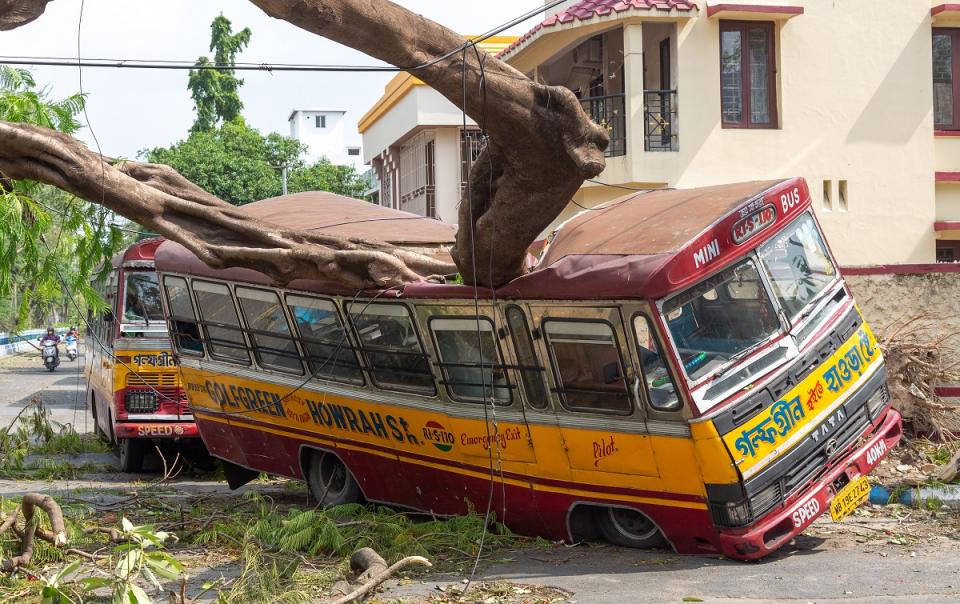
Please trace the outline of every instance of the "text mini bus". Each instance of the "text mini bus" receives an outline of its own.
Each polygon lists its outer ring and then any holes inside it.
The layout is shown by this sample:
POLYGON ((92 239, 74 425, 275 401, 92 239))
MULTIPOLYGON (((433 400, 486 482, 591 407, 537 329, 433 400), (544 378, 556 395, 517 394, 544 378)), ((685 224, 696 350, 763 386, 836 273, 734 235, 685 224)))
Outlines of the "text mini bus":
MULTIPOLYGON (((333 283, 299 280, 280 288, 254 269, 212 270, 180 245, 167 241, 156 252, 168 318, 186 390, 209 452, 226 461, 232 486, 263 472, 305 479, 315 497, 326 505, 366 500, 447 515, 485 509, 489 495, 499 519, 518 532, 577 541, 598 531, 612 543, 643 548, 667 543, 680 553, 722 553, 738 560, 762 557, 783 545, 828 509, 838 521, 867 498, 867 475, 901 438, 901 418, 890 405, 881 350, 839 272, 812 211, 806 181, 796 178, 691 189, 637 192, 582 213, 560 227, 533 270, 495 290, 421 281, 385 291, 350 292, 333 283)), ((250 203, 243 210, 280 225, 400 244, 428 251, 451 245, 454 231, 440 222, 329 194, 307 193, 250 203)))
POLYGON ((125 472, 140 472, 145 454, 155 439, 195 439, 199 437, 177 370, 162 309, 159 286, 153 256, 162 239, 149 239, 136 243, 113 257, 111 270, 105 281, 93 283, 111 306, 107 312, 90 316, 86 370, 88 385, 87 397, 97 434, 119 447, 121 468, 125 472))

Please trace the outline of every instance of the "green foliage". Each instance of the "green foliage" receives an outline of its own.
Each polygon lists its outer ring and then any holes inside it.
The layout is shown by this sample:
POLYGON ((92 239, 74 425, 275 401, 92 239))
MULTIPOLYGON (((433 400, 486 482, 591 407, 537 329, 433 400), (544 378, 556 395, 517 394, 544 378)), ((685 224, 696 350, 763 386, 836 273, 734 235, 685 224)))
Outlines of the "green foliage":
MULTIPOLYGON (((232 121, 239 117, 243 104, 239 97, 238 91, 243 81, 235 76, 235 69, 214 70, 210 69, 198 69, 189 71, 188 88, 194 101, 197 114, 191 133, 212 131, 219 123, 232 121)), ((221 14, 211 23, 211 39, 210 50, 214 52, 214 59, 212 63, 206 56, 199 57, 195 65, 199 67, 213 65, 233 68, 237 54, 249 44, 251 32, 248 27, 233 35, 230 21, 221 14)))
POLYGON ((311 190, 322 190, 357 197, 364 191, 364 186, 353 166, 338 166, 325 159, 306 167, 301 159, 307 148, 296 140, 273 133, 265 136, 248 125, 240 116, 212 130, 192 132, 187 139, 178 142, 168 148, 159 147, 141 152, 147 161, 169 165, 196 184, 225 201, 238 205, 280 195, 282 191, 280 167, 287 166, 289 177, 288 191, 292 193, 311 190))
POLYGON ((361 198, 368 188, 353 166, 345 165, 335 165, 325 158, 312 165, 294 169, 290 171, 288 182, 288 192, 293 193, 307 191, 324 191, 333 192, 350 197, 361 198))
MULTIPOLYGON (((104 303, 89 284, 98 267, 105 264, 122 243, 122 235, 110 222, 108 212, 54 188, 29 181, 0 182, 0 330, 13 331, 29 322, 35 325, 78 319, 85 307, 102 308, 104 303), (76 296, 82 307, 80 313, 67 298, 64 286, 76 296)), ((76 93, 64 99, 51 99, 46 89, 39 89, 30 71, 0 65, 0 120, 35 124, 72 134, 80 128, 78 117, 84 106, 85 97, 76 93)))

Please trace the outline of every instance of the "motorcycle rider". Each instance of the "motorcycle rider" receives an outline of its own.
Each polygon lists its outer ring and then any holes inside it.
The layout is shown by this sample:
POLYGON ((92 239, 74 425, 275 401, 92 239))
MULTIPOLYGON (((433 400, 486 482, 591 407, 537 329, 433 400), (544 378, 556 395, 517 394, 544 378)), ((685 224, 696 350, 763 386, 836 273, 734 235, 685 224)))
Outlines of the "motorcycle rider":
POLYGON ((68 330, 65 335, 65 338, 69 338, 71 337, 79 339, 79 333, 75 326, 71 326, 68 330))
POLYGON ((40 345, 41 347, 48 344, 57 346, 60 342, 60 336, 55 333, 55 329, 52 327, 48 327, 46 333, 40 340, 40 345))

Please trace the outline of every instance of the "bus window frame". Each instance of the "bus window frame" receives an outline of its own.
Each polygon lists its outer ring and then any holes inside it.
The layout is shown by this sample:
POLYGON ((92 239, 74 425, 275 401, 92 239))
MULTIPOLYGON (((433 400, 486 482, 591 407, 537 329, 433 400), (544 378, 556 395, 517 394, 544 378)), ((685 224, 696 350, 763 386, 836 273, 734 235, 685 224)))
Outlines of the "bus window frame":
MULTIPOLYGON (((195 302, 199 315, 201 330, 207 356, 210 360, 246 367, 253 367, 253 359, 250 353, 252 347, 248 341, 241 319, 235 296, 230 282, 221 281, 203 278, 204 279, 190 279, 190 290, 195 302), (207 321, 204 316, 195 288, 195 283, 219 285, 224 286, 227 290, 238 322, 237 326, 207 321), (231 357, 214 352, 215 346, 211 346, 212 341, 207 328, 207 324, 230 331, 239 331, 244 342, 244 349, 246 353, 246 362, 240 359, 231 357)), ((226 348, 240 348, 236 344, 229 342, 226 348)))
POLYGON ((552 404, 551 388, 546 377, 548 370, 541 357, 533 332, 529 326, 533 323, 522 305, 515 303, 502 305, 501 310, 506 331, 509 335, 508 340, 514 363, 513 367, 516 383, 519 387, 522 401, 528 408, 534 411, 550 411, 552 404), (533 366, 524 366, 520 356, 520 349, 517 343, 517 336, 510 322, 509 314, 512 309, 516 309, 520 313, 523 323, 524 336, 528 339, 530 352, 539 365, 533 366), (527 391, 527 384, 524 376, 528 372, 537 380, 542 388, 544 396, 542 407, 531 403, 532 397, 527 391))
POLYGON ((630 336, 633 340, 633 355, 636 367, 635 372, 635 378, 639 378, 639 399, 643 401, 646 414, 650 417, 659 417, 665 419, 676 419, 683 414, 684 409, 688 407, 688 402, 680 381, 677 380, 676 357, 672 348, 664 344, 665 340, 660 332, 661 326, 656 318, 641 310, 636 310, 629 314, 629 330, 630 336), (673 385, 679 405, 676 409, 663 409, 653 406, 646 382, 646 375, 641 360, 639 348, 639 339, 636 327, 636 320, 641 317, 645 320, 649 331, 659 349, 659 356, 673 385))
POLYGON ((160 284, 162 292, 161 298, 167 317, 167 327, 172 347, 175 353, 202 359, 206 356, 207 347, 203 338, 202 326, 199 320, 198 306, 194 300, 190 280, 185 276, 177 274, 165 274, 160 276, 160 284), (194 316, 190 318, 174 315, 170 303, 167 288, 167 279, 178 279, 183 281, 188 301, 194 316), (196 329, 201 347, 201 351, 190 350, 180 346, 179 338, 180 332, 176 325, 179 322, 192 323, 196 329))
MULTIPOLYGON (((410 306, 403 302, 385 302, 353 299, 343 301, 344 314, 348 319, 350 330, 356 341, 358 350, 371 385, 381 391, 401 393, 422 396, 429 398, 436 398, 441 390, 437 386, 437 378, 432 369, 433 359, 421 336, 415 309, 411 310, 410 306), (427 372, 422 374, 411 372, 404 372, 415 375, 429 375, 432 391, 393 384, 382 385, 375 377, 377 370, 367 355, 367 347, 355 322, 351 307, 356 306, 361 309, 360 316, 364 315, 367 308, 378 306, 394 306, 403 308, 416 336, 419 347, 420 353, 399 350, 381 350, 369 349, 376 353, 386 352, 421 356, 426 364, 427 372)), ((386 373, 400 374, 399 371, 387 370, 386 373)), ((382 367, 379 371, 383 372, 382 367)))
MULTIPOLYGON (((567 412, 577 414, 593 414, 605 416, 632 417, 642 408, 634 400, 632 381, 635 374, 631 357, 624 357, 620 333, 610 318, 614 313, 619 319, 619 308, 609 308, 606 317, 588 318, 576 318, 561 315, 541 313, 540 327, 543 343, 548 355, 554 380, 554 386, 549 389, 555 400, 567 412), (626 410, 610 410, 598 408, 572 407, 568 404, 564 395, 565 388, 546 325, 552 322, 605 324, 609 329, 613 339, 613 343, 619 358, 620 367, 624 375, 620 376, 624 386, 624 397, 627 401, 628 405, 626 410)), ((576 310, 591 311, 596 307, 577 307, 576 310)))
MULTIPOLYGON (((254 287, 244 284, 233 284, 233 293, 235 302, 244 331, 258 369, 263 371, 303 377, 305 373, 305 357, 291 327, 291 322, 280 291, 272 288, 254 287), (258 328, 252 327, 243 307, 240 290, 255 292, 261 292, 273 296, 287 327, 286 335, 258 328), (299 364, 299 370, 292 368, 283 368, 278 365, 269 365, 265 364, 261 355, 261 349, 279 357, 295 358, 299 364), (280 349, 260 345, 257 340, 257 336, 287 340, 294 345, 295 354, 280 349)), ((246 299, 258 300, 254 296, 246 299)))
POLYGON ((487 315, 431 314, 427 317, 427 330, 430 334, 436 357, 432 364, 440 369, 440 378, 437 383, 444 385, 446 393, 451 401, 459 403, 481 404, 485 405, 489 399, 497 408, 506 409, 512 407, 516 398, 513 393, 518 387, 510 378, 510 365, 506 363, 506 358, 499 342, 499 336, 495 319, 487 315), (446 367, 469 367, 473 364, 453 363, 444 361, 440 350, 440 346, 436 336, 436 330, 432 324, 436 321, 484 321, 489 324, 491 337, 497 352, 497 364, 491 365, 492 369, 501 368, 506 383, 502 385, 492 385, 491 390, 506 389, 509 399, 498 399, 494 396, 488 397, 467 397, 455 393, 452 386, 462 386, 485 387, 483 383, 452 382, 449 378, 446 367))
MULTIPOLYGON (((366 387, 368 382, 365 372, 365 368, 358 354, 358 348, 353 340, 350 326, 344 318, 345 313, 335 298, 312 295, 307 292, 293 290, 282 290, 282 302, 292 322, 296 339, 299 344, 305 366, 310 373, 311 379, 319 379, 323 381, 332 381, 342 384, 360 387, 366 387), (336 345, 352 352, 353 366, 357 369, 358 380, 347 379, 328 373, 322 378, 318 377, 319 370, 313 370, 311 363, 311 356, 308 350, 307 345, 313 342, 330 347, 330 344, 312 336, 303 336, 292 307, 297 305, 290 303, 291 297, 320 301, 329 304, 344 335, 343 341, 336 345)), ((332 359, 331 355, 325 363, 332 359)))

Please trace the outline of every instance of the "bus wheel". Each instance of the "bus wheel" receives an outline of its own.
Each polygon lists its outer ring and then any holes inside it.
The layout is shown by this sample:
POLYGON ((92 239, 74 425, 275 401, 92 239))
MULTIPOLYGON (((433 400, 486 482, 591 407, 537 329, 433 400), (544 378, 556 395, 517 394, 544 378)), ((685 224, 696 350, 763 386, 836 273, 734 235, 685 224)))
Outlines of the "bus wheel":
POLYGON ((96 395, 91 390, 90 395, 90 404, 91 414, 94 426, 94 434, 102 441, 109 444, 110 439, 104 430, 100 427, 98 417, 96 403, 96 395))
POLYGON ((119 440, 120 466, 121 471, 127 473, 136 473, 141 471, 141 470, 149 441, 144 439, 133 439, 128 438, 119 440))
POLYGON ((307 480, 310 491, 315 500, 321 505, 326 507, 359 502, 362 497, 359 486, 350 471, 336 455, 324 452, 314 451, 310 456, 308 461, 307 480))
POLYGON ((612 544, 626 547, 646 549, 664 545, 664 539, 658 527, 644 514, 636 510, 626 508, 608 507, 598 509, 597 520, 598 528, 605 539, 612 544))

